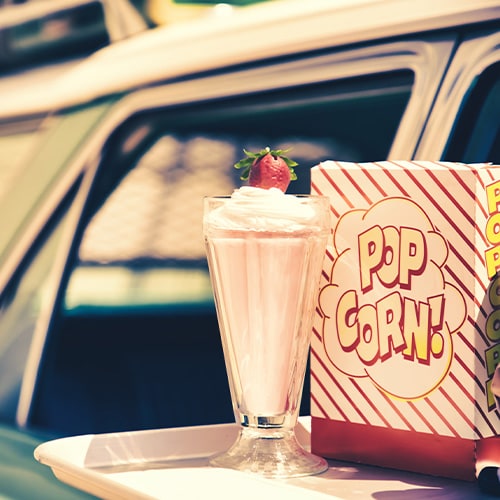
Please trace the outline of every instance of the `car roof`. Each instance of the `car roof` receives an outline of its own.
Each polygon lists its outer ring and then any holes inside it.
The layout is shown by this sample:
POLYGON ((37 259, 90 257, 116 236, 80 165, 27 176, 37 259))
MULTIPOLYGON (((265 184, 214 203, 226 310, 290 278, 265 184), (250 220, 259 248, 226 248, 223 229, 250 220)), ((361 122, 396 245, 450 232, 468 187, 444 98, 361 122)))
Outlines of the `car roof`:
POLYGON ((203 17, 153 29, 103 48, 58 78, 53 85, 44 85, 44 96, 40 97, 40 92, 23 93, 18 90, 9 97, 8 92, 0 92, 0 112, 3 116, 28 112, 41 111, 49 107, 55 109, 91 101, 97 98, 154 83, 176 79, 189 75, 264 59, 289 55, 296 53, 425 31, 452 27, 500 19, 500 0, 421 0, 417 3, 411 0, 288 0, 276 0, 243 7, 213 9, 203 17))

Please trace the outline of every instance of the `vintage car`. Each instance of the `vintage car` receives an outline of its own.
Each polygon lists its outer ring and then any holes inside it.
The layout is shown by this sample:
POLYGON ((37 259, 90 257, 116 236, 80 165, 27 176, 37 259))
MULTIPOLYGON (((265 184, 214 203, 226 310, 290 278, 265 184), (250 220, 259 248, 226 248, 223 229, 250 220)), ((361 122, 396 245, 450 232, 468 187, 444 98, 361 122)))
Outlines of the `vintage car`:
MULTIPOLYGON (((299 165, 290 193, 310 192, 310 167, 325 159, 372 161, 387 159, 419 159, 500 163, 500 1, 413 0, 279 0, 236 9, 224 8, 194 20, 151 29, 101 49, 30 93, 12 85, 0 93, 0 439, 16 452, 1 454, 0 495, 7 498, 57 498, 58 481, 33 458, 33 448, 41 441, 58 436, 231 422, 233 417, 201 230, 202 200, 206 194, 227 194, 242 183, 232 165, 248 150, 269 146, 287 149, 299 165)), ((306 377, 301 413, 308 413, 309 395, 306 377)), ((60 498, 71 498, 66 488, 60 498)))

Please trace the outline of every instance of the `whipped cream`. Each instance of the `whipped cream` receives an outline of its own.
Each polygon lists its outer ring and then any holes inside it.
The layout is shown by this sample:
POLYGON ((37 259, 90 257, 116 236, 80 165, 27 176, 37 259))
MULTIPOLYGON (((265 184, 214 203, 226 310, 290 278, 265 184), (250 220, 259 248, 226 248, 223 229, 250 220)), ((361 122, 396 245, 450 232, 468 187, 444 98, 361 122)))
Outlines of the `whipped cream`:
POLYGON ((296 231, 308 227, 311 220, 315 218, 315 212, 313 208, 302 203, 300 197, 283 193, 280 189, 276 188, 265 189, 248 186, 243 186, 233 192, 230 199, 211 213, 207 222, 221 229, 239 229, 271 231, 275 230, 288 231, 296 231))

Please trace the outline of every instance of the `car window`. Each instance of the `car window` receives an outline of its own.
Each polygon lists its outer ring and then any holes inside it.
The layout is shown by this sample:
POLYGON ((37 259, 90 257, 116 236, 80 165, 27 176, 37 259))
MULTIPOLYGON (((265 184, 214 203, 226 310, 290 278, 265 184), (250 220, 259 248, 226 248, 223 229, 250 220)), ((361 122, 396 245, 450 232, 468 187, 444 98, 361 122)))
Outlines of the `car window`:
POLYGON ((462 161, 471 163, 480 162, 487 162, 500 163, 500 62, 489 67, 480 75, 474 81, 468 96, 462 107, 446 153, 445 158, 454 161, 462 161))
MULTIPOLYGON (((82 239, 69 263, 68 282, 49 335, 50 348, 43 359, 30 413, 30 424, 65 434, 220 423, 234 420, 201 230, 203 196, 229 193, 242 183, 232 165, 243 155, 243 148, 250 150, 263 147, 290 148, 290 156, 300 163, 298 170, 300 181, 293 182, 290 192, 305 193, 310 192, 310 167, 324 159, 360 160, 387 155, 412 90, 412 72, 394 72, 367 78, 290 89, 149 110, 133 114, 113 132, 102 150, 103 154, 81 226, 82 239)), ((303 398, 303 414, 308 411, 308 398, 303 398)))
POLYGON ((202 200, 204 195, 229 193, 242 183, 233 165, 243 154, 243 148, 253 150, 268 146, 289 149, 289 155, 299 162, 298 172, 299 180, 291 184, 289 191, 295 193, 308 193, 310 189, 310 167, 323 160, 333 158, 355 161, 386 157, 410 95, 413 79, 411 72, 397 72, 364 79, 351 79, 341 82, 253 96, 153 112, 148 119, 155 125, 159 135, 95 215, 85 233, 79 253, 80 264, 72 277, 66 298, 67 309, 96 306, 122 306, 174 303, 205 305, 213 300, 205 265, 205 253, 200 231, 202 200), (95 280, 103 283, 96 293, 95 280), (137 293, 146 287, 149 293, 137 293))

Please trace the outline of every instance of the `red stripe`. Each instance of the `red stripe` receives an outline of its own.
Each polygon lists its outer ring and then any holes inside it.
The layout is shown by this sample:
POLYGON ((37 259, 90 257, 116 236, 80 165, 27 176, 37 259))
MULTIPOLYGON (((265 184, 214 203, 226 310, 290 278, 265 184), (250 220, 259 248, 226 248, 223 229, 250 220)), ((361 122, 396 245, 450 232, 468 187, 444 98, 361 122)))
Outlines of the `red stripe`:
POLYGON ((470 402, 474 403, 475 400, 474 395, 469 393, 469 392, 460 381, 454 374, 454 373, 450 372, 449 374, 449 378, 455 383, 464 395, 468 398, 470 402))
POLYGON ((455 430, 449 423, 447 420, 434 404, 432 402, 429 398, 425 398, 425 402, 426 402, 428 406, 430 406, 434 413, 440 418, 442 422, 449 430, 455 437, 459 437, 459 435, 455 430))
MULTIPOLYGON (((311 356, 314 357, 328 375, 330 380, 342 394, 363 421, 367 424, 370 423, 362 411, 355 405, 348 393, 339 383, 325 364, 321 358, 314 349, 311 349, 311 356)), ((337 405, 333 399, 329 389, 322 385, 321 386, 329 400, 337 407, 337 405)))
MULTIPOLYGON (((478 412, 482 417, 484 421, 489 428, 492 434, 492 435, 497 436, 498 432, 492 424, 490 420, 486 414, 484 412, 483 408, 479 405, 477 401, 476 400, 475 406, 478 412)), ((479 436, 480 434, 476 425, 476 432, 479 436)))
MULTIPOLYGON (((328 399, 345 421, 349 420, 347 416, 337 402, 335 401, 326 387, 322 382, 316 375, 317 374, 313 373, 311 375, 312 377, 316 382, 325 394, 326 395, 328 399)), ((328 416, 326 411, 322 408, 323 413, 327 416, 328 416)))
POLYGON ((392 399, 388 397, 384 392, 379 393, 383 396, 389 406, 391 406, 392 410, 396 413, 405 424, 409 430, 415 431, 416 430, 409 420, 404 416, 404 415, 394 403, 392 399))
POLYGON ((404 188, 395 178, 389 169, 388 169, 384 167, 379 163, 373 163, 376 165, 381 169, 397 188, 402 194, 409 198, 411 198, 409 194, 404 188))
MULTIPOLYGON (((477 335, 482 339, 483 343, 486 347, 490 347, 491 343, 487 336, 479 326, 477 320, 474 319, 469 316, 468 315, 468 320, 472 325, 477 335)), ((478 356, 482 358, 482 354, 478 354, 478 356)), ((477 352, 477 350, 474 351, 477 352)))
POLYGON ((344 191, 340 190, 336 183, 334 182, 332 177, 327 173, 325 169, 320 167, 318 170, 323 176, 339 196, 350 208, 354 208, 354 206, 346 195, 344 191))
POLYGON ((430 203, 434 206, 441 215, 455 231, 459 235, 460 235, 464 242, 469 245, 469 246, 474 253, 480 257, 474 244, 463 232, 460 228, 455 222, 442 207, 439 203, 439 201, 434 199, 434 198, 427 190, 417 179, 413 173, 409 170, 405 168, 404 172, 413 182, 427 198, 430 203))
POLYGON ((447 263, 444 267, 444 268, 449 276, 453 279, 455 284, 460 288, 463 293, 467 295, 470 299, 474 299, 474 294, 470 286, 466 286, 448 264, 447 263))
POLYGON ((323 416, 323 418, 328 418, 327 412, 326 412, 317 399, 313 393, 311 392, 310 396, 311 400, 311 403, 314 403, 320 412, 323 416))
MULTIPOLYGON (((327 247, 325 254, 325 258, 326 256, 333 264, 333 262, 335 259, 333 255, 328 249, 327 247)), ((325 265, 324 266, 325 268, 325 265)))
POLYGON ((352 384, 354 385, 359 394, 363 397, 366 402, 371 408, 376 415, 380 418, 386 427, 390 428, 392 427, 389 421, 385 418, 381 412, 374 404, 369 396, 367 396, 355 379, 351 379, 352 384))
POLYGON ((407 401, 408 407, 409 405, 412 409, 414 411, 433 433, 438 434, 436 430, 431 424, 425 417, 424 415, 417 407, 412 401, 407 401))
MULTIPOLYGON (((482 280, 475 270, 474 265, 468 263, 462 254, 456 250, 454 246, 450 245, 448 241, 448 246, 453 254, 460 262, 466 269, 466 273, 471 274, 478 285, 486 292, 485 286, 482 280)), ((466 291, 471 287, 464 285, 462 281, 458 279, 457 274, 454 273, 448 264, 444 266, 448 273, 454 277, 456 281, 460 283, 462 288, 466 291)), ((485 265, 484 260, 480 265, 485 265)), ((471 293, 468 295, 472 296, 475 294, 471 293)))
MULTIPOLYGON (((471 226, 475 226, 475 219, 465 210, 463 205, 456 203, 456 192, 452 197, 452 194, 448 188, 442 184, 442 183, 436 175, 432 169, 425 168, 425 173, 430 177, 431 177, 435 184, 440 187, 443 195, 447 197, 450 201, 457 209, 468 222, 471 226)), ((468 190, 468 194, 471 195, 471 201, 477 201, 475 195, 468 190)), ((484 241, 484 235, 483 238, 484 241)))
MULTIPOLYGON (((474 353, 477 359, 482 365, 483 367, 485 366, 485 362, 481 355, 463 334, 461 331, 458 331, 453 334, 457 335, 470 351, 474 353)), ((475 324, 474 320, 468 316, 468 321, 473 323, 474 324, 475 324)))
POLYGON ((453 255, 454 255, 467 270, 468 273, 473 274, 474 274, 474 265, 469 264, 469 262, 465 260, 465 259, 462 253, 456 250, 456 248, 448 242, 448 246, 453 255))
MULTIPOLYGON (((364 189, 359 186, 359 185, 354 179, 347 169, 342 167, 338 162, 335 162, 339 168, 340 170, 349 181, 351 185, 355 187, 359 194, 364 198, 368 205, 372 205, 374 201, 370 199, 366 194, 364 189)), ((352 206, 354 209, 354 205, 349 205, 352 206)))
POLYGON ((315 337, 321 342, 322 340, 321 334, 317 329, 313 327, 312 332, 315 337))
POLYGON ((322 196, 324 196, 324 194, 319 188, 317 184, 311 179, 311 192, 312 194, 316 194, 322 196))
POLYGON ((484 395, 486 391, 484 386, 479 379, 474 373, 464 362, 460 357, 459 358, 455 352, 454 356, 454 360, 461 366, 464 371, 466 371, 468 376, 475 381, 476 384, 479 389, 483 394, 484 395))
MULTIPOLYGON (((476 195, 476 191, 474 191, 473 196, 477 205, 479 209, 482 213, 485 218, 487 218, 489 214, 488 214, 483 205, 479 200, 476 195)), ((458 171, 452 171, 453 174, 457 182, 461 184, 463 188, 468 190, 468 187, 464 182, 458 171)), ((482 184, 481 180, 479 176, 478 177, 477 175, 476 180, 479 184, 482 184)), ((483 192, 485 188, 483 184, 482 186, 483 192)))
MULTIPOLYGON (((471 430, 475 430, 474 422, 470 419, 456 403, 444 390, 441 385, 438 390, 443 396, 451 405, 455 410, 462 418, 471 430)), ((483 437, 480 435, 479 433, 480 437, 483 437)))
POLYGON ((480 326, 479 327, 479 322, 484 323, 488 315, 488 314, 481 303, 478 304, 481 304, 476 319, 472 318, 469 314, 468 319, 478 335, 481 337, 485 344, 489 346, 490 341, 484 334, 480 326))
POLYGON ((366 169, 361 170, 370 181, 373 186, 377 189, 382 196, 386 197, 389 195, 375 179, 368 169, 364 168, 366 169))
MULTIPOLYGON (((484 422, 489 428, 493 435, 497 435, 497 431, 491 423, 490 419, 484 412, 480 405, 476 400, 475 395, 471 395, 465 388, 455 374, 450 372, 450 377, 461 390, 466 394, 469 399, 474 405, 478 412, 482 417, 484 422)), ((486 392, 486 389, 477 376, 475 376, 471 370, 467 367, 465 365, 461 359, 455 356, 455 358, 463 368, 474 381, 476 385, 484 396, 486 392)), ((476 424, 474 427, 477 434, 480 435, 479 431, 476 424)))
MULTIPOLYGON (((497 430, 491 422, 490 418, 487 416, 480 404, 476 401, 475 405, 478 412, 481 416, 486 425, 488 426, 493 436, 498 436, 498 432, 497 430)), ((476 425, 476 431, 478 436, 480 435, 479 431, 476 425)))
MULTIPOLYGON (((478 297, 473 291, 473 287, 465 284, 457 275, 447 263, 444 267, 444 269, 457 287, 460 288, 462 295, 467 295, 469 299, 473 301, 478 308, 480 312, 483 316, 487 316, 483 306, 478 297)), ((477 280, 486 295, 487 291, 484 288, 479 280, 477 280)), ((480 335, 482 335, 480 331, 480 335)))

